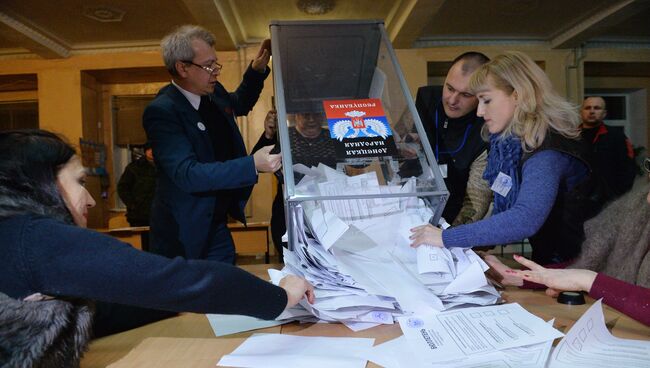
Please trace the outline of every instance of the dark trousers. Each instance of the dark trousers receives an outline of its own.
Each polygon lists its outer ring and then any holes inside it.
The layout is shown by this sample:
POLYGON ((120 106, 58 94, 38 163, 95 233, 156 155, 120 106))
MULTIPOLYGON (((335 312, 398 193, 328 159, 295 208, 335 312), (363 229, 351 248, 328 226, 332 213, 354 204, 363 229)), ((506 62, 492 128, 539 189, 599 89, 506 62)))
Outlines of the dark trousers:
POLYGON ((209 243, 207 249, 205 250, 203 259, 223 262, 235 265, 235 251, 234 242, 231 234, 226 222, 221 222, 216 224, 215 224, 208 239, 209 243))

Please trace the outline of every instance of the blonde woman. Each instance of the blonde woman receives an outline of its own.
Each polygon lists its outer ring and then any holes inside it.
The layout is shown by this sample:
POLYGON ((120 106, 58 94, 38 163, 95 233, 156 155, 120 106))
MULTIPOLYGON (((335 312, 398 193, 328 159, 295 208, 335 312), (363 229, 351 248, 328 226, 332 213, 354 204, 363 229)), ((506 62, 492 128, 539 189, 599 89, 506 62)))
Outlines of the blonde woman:
POLYGON ((491 142, 487 165, 484 175, 494 193, 494 211, 490 218, 471 224, 458 226, 443 231, 429 224, 413 228, 411 238, 413 247, 426 244, 442 247, 466 247, 503 244, 529 238, 533 249, 533 260, 542 264, 555 263, 570 260, 578 254, 584 237, 583 224, 588 215, 587 196, 592 182, 579 137, 579 117, 576 109, 554 91, 547 76, 528 56, 519 52, 506 52, 481 67, 471 76, 470 88, 479 100, 477 115, 485 118, 484 135, 491 142))

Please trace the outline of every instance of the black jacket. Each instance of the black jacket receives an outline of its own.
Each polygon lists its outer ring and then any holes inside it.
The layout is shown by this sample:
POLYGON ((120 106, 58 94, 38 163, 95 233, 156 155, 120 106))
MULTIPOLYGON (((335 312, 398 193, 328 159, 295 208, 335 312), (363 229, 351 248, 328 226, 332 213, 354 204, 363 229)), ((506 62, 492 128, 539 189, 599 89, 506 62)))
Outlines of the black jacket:
POLYGON ((456 119, 447 119, 442 104, 442 86, 425 86, 418 89, 416 100, 416 107, 425 130, 430 144, 436 158, 438 165, 447 165, 447 177, 443 179, 450 195, 442 215, 451 224, 461 210, 468 183, 471 165, 490 145, 481 138, 481 130, 484 123, 483 119, 477 116, 475 110, 464 116, 456 119))
MULTIPOLYGON (((579 254, 581 245, 584 240, 584 222, 595 214, 589 205, 589 198, 596 186, 593 175, 589 175, 580 183, 571 188, 560 188, 550 213, 542 226, 529 240, 533 250, 532 259, 536 262, 542 264, 548 264, 568 261, 574 258, 579 254)), ((589 166, 586 158, 585 148, 581 141, 567 138, 551 131, 540 147, 531 152, 524 153, 519 168, 531 157, 537 153, 546 150, 555 150, 572 156, 589 166)))
POLYGON ((582 128, 582 135, 587 153, 587 159, 600 186, 600 191, 594 194, 593 200, 598 208, 625 193, 632 187, 636 173, 636 168, 633 159, 632 147, 622 128, 609 126, 602 123, 598 126, 593 128, 582 128))
POLYGON ((126 219, 131 223, 148 224, 150 216, 151 208, 156 186, 156 169, 154 164, 148 161, 144 156, 128 164, 118 183, 117 187, 118 193, 121 199, 127 207, 126 219))

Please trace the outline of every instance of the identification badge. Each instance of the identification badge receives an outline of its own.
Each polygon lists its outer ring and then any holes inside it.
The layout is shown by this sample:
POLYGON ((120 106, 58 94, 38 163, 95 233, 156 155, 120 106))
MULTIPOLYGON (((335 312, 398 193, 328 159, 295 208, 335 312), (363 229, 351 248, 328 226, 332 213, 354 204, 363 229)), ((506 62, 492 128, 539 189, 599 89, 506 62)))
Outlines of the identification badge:
POLYGON ((499 172, 499 173, 492 185, 490 189, 504 197, 506 197, 512 187, 512 179, 509 175, 499 172))
POLYGON ((448 172, 448 168, 447 164, 440 164, 439 167, 443 178, 447 178, 448 172))

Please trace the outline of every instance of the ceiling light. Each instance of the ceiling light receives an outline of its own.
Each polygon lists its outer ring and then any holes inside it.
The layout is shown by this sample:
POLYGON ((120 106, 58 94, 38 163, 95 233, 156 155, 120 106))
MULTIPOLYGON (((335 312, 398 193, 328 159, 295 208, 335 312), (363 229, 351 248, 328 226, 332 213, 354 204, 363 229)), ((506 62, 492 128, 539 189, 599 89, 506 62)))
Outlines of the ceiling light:
POLYGON ((121 22, 125 13, 125 11, 113 7, 105 6, 85 6, 83 10, 83 15, 89 18, 102 23, 107 22, 121 22))
POLYGON ((298 0, 296 4, 297 8, 304 13, 311 15, 322 15, 327 13, 334 9, 335 5, 335 0, 298 0))

